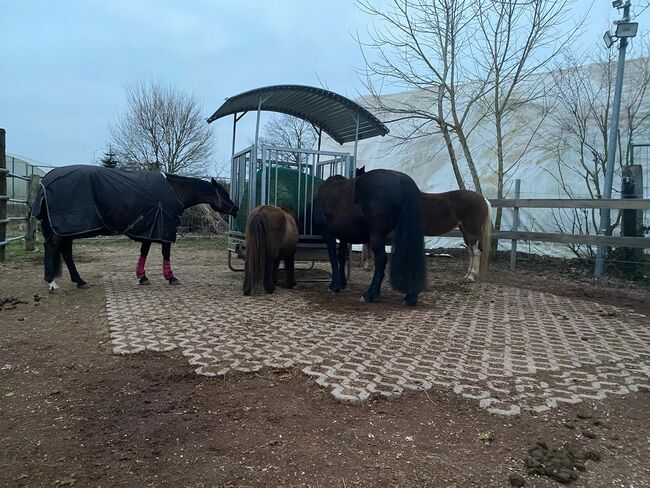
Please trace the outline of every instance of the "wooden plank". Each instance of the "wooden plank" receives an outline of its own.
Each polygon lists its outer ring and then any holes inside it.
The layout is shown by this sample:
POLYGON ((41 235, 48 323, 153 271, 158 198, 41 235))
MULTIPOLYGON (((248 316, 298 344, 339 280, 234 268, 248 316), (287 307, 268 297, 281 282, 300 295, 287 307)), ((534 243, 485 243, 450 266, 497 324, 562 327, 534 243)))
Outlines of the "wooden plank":
POLYGON ((0 224, 7 224, 11 222, 18 221, 24 221, 28 219, 28 217, 8 217, 4 219, 2 219, 0 220, 0 224))
POLYGON ((625 209, 650 210, 650 199, 636 199, 632 200, 626 199, 494 199, 490 200, 492 207, 509 208, 513 208, 517 207, 524 208, 574 208, 597 209, 605 208, 614 209, 625 209))
MULTIPOLYGON (((584 235, 519 231, 493 231, 492 236, 499 239, 506 239, 510 240, 515 239, 520 240, 569 244, 601 245, 615 247, 650 248, 650 238, 642 237, 599 236, 595 235, 584 235)), ((443 235, 434 237, 439 237, 462 238, 462 234, 457 230, 453 230, 443 235)))
POLYGON ((25 176, 14 174, 10 172, 8 173, 8 177, 22 180, 28 182, 29 180, 29 178, 25 176))
POLYGON ((6 239, 2 241, 0 241, 0 247, 4 248, 6 246, 11 242, 12 242, 24 239, 24 236, 17 236, 19 237, 14 237, 6 239))
POLYGON ((500 239, 514 239, 530 241, 549 242, 568 244, 599 245, 606 246, 619 247, 650 248, 650 238, 640 237, 602 236, 592 235, 582 235, 551 233, 516 231, 495 231, 492 235, 500 239))

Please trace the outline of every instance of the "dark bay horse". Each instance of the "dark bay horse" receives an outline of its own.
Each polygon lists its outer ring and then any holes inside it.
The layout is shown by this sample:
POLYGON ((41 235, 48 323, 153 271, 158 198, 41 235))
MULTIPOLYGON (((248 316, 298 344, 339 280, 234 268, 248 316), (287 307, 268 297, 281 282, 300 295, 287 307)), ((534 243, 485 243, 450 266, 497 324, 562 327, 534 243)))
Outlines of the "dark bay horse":
POLYGON ((171 244, 176 240, 176 229, 184 209, 200 204, 208 204, 217 212, 235 216, 238 208, 230 198, 227 190, 214 179, 210 181, 176 175, 151 172, 129 172, 86 165, 75 165, 53 169, 43 178, 39 192, 31 210, 33 215, 40 220, 45 241, 44 278, 52 292, 59 288, 54 279, 61 271, 61 256, 65 262, 72 280, 80 289, 88 286, 77 271, 72 254, 72 243, 74 239, 121 234, 141 243, 141 250, 136 269, 136 275, 140 284, 150 284, 145 272, 145 263, 152 241, 162 244, 164 278, 171 284, 180 284, 179 280, 173 275, 170 262, 171 244))
POLYGON ((294 259, 299 238, 299 232, 295 216, 290 210, 280 207, 268 205, 259 205, 248 216, 246 226, 246 247, 245 270, 243 286, 243 293, 248 296, 258 290, 263 283, 266 293, 274 293, 280 260, 285 262, 285 288, 293 288, 296 284, 294 274, 294 259))
POLYGON ((332 269, 332 280, 329 286, 330 291, 337 292, 346 287, 345 262, 350 244, 369 244, 375 254, 375 270, 370 286, 361 299, 367 302, 378 302, 387 260, 385 249, 387 236, 394 231, 395 245, 390 271, 390 283, 393 288, 405 294, 406 305, 416 305, 419 292, 426 288, 426 274, 424 254, 420 193, 416 183, 408 176, 399 172, 387 170, 374 170, 352 179, 336 176, 328 178, 321 186, 314 202, 314 225, 316 230, 326 241, 332 269), (337 238, 339 242, 338 254, 336 247, 337 238))
MULTIPOLYGON (((464 277, 464 281, 475 282, 478 278, 486 275, 490 257, 491 215, 491 207, 489 203, 483 196, 476 192, 468 190, 456 190, 442 193, 420 193, 422 210, 423 231, 425 236, 437 236, 442 235, 458 227, 461 232, 470 255, 469 267, 464 277)), ((366 261, 363 269, 372 270, 372 251, 366 248, 366 261)), ((356 170, 357 176, 365 173, 365 166, 356 170)))

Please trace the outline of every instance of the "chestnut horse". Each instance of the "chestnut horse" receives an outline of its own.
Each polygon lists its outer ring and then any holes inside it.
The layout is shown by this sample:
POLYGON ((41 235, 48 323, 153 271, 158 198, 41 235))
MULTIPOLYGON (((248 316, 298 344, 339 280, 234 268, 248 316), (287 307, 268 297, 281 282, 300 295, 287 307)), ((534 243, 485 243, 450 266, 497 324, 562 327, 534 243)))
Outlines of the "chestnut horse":
MULTIPOLYGON (((458 227, 461 232, 470 255, 469 267, 464 277, 465 281, 474 282, 480 277, 486 277, 490 254, 491 218, 491 205, 483 196, 476 192, 468 190, 456 190, 442 193, 420 193, 421 199, 423 226, 424 236, 437 236, 442 235, 458 227)), ((366 259, 363 270, 372 270, 372 251, 365 246, 366 259)), ((365 173, 365 166, 356 170, 357 176, 365 173)))
POLYGON ((246 247, 245 270, 243 286, 243 293, 247 296, 257 291, 263 283, 266 293, 273 293, 277 279, 279 263, 282 259, 285 264, 285 282, 284 287, 291 288, 295 287, 294 264, 294 259, 299 238, 299 234, 295 216, 290 210, 280 207, 268 205, 259 205, 248 216, 246 226, 246 247))

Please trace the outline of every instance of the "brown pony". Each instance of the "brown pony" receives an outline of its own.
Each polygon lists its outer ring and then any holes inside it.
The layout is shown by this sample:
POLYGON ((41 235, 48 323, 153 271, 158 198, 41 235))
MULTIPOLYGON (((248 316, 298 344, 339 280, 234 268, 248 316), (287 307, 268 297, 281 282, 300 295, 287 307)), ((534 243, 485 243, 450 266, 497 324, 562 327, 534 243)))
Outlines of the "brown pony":
POLYGON ((264 288, 267 293, 273 293, 277 279, 277 274, 280 260, 285 261, 285 288, 293 288, 296 284, 294 274, 294 259, 299 237, 298 229, 295 217, 290 210, 276 206, 259 205, 248 216, 246 226, 246 254, 243 293, 247 296, 256 291, 264 284, 264 288))
MULTIPOLYGON (((483 196, 476 192, 467 190, 457 190, 441 193, 429 193, 421 192, 421 202, 424 236, 437 236, 442 235, 458 227, 469 250, 470 258, 468 270, 464 277, 464 281, 475 282, 479 277, 485 277, 487 270, 490 256, 491 216, 491 207, 489 203, 483 196)), ((372 251, 365 246, 366 260, 362 269, 372 270, 372 251)), ((365 166, 356 170, 357 176, 365 172, 365 166)))

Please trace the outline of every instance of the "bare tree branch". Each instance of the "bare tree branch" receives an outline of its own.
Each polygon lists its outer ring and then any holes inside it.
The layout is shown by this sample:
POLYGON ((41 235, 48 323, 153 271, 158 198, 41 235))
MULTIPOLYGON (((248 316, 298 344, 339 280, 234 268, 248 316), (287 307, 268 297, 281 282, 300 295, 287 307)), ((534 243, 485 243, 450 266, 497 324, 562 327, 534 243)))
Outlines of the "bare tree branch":
POLYGON ((199 104, 188 94, 157 82, 139 82, 126 86, 127 102, 126 112, 111 128, 112 142, 123 166, 127 169, 150 170, 160 170, 170 173, 178 173, 196 176, 205 176, 213 150, 212 128, 204 121, 199 104))

